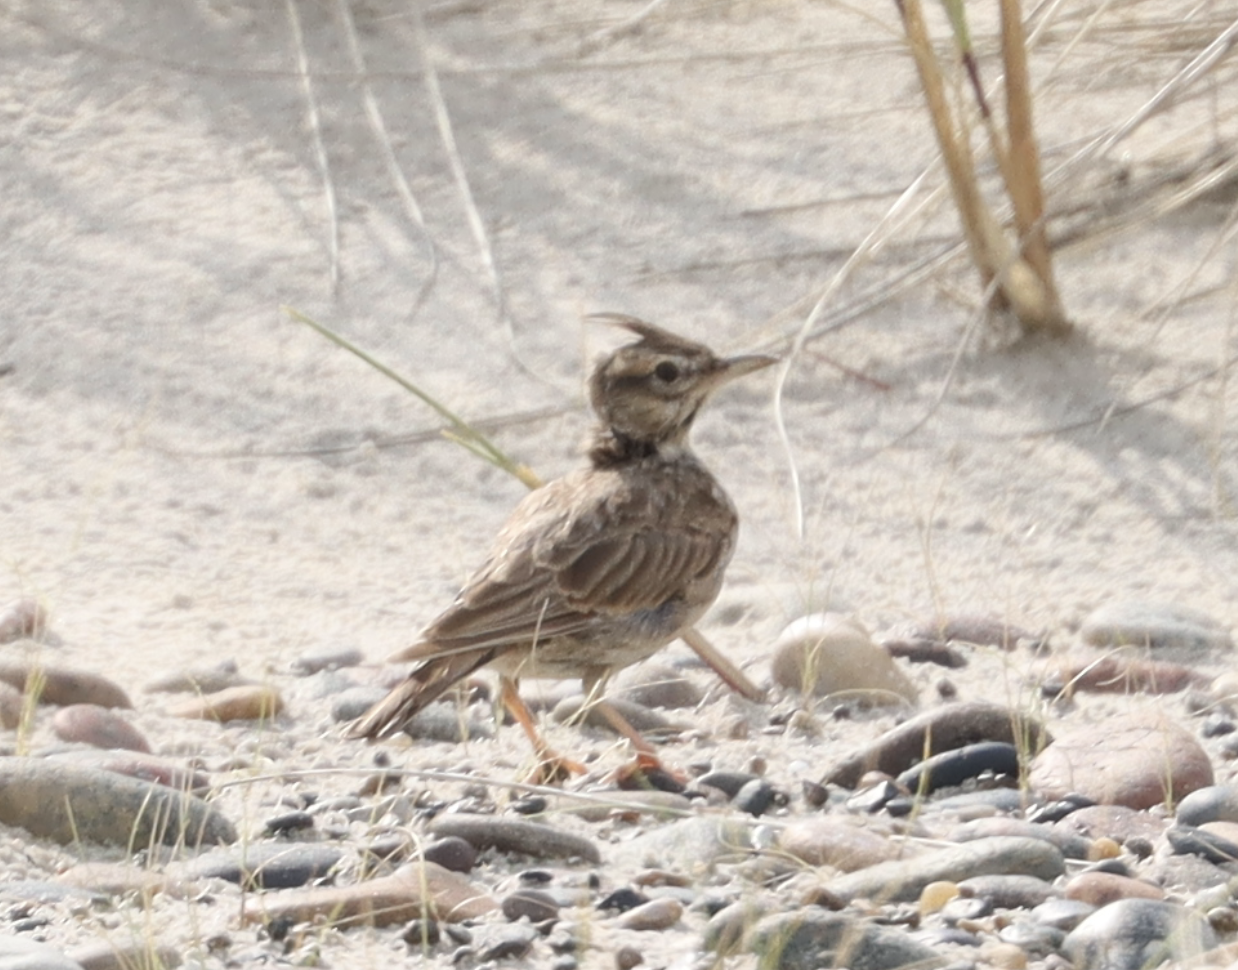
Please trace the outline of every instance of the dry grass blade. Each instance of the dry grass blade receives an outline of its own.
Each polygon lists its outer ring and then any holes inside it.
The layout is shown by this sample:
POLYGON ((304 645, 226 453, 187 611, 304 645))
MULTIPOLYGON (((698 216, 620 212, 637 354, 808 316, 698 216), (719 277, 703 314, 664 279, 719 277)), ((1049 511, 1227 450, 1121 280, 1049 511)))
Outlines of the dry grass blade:
POLYGON ((375 139, 379 146, 387 170, 409 218, 419 230, 424 241, 430 269, 413 303, 413 314, 436 282, 438 270, 438 254, 420 206, 405 176, 386 130, 386 126, 368 77, 366 64, 350 8, 350 0, 338 0, 337 7, 354 65, 359 76, 363 105, 375 139))
POLYGON ((919 0, 896 0, 970 253, 988 297, 986 305, 992 312, 1012 311, 1023 333, 1039 331, 1062 337, 1072 329, 1062 309, 1053 280, 1045 231, 1038 154, 1033 130, 1024 36, 1018 0, 1001 0, 1003 56, 1006 64, 1007 139, 1000 136, 980 82, 962 4, 955 0, 945 0, 957 48, 968 71, 983 122, 1015 212, 1016 241, 1013 247, 981 193, 966 125, 951 108, 919 0))
POLYGON ((323 182, 325 202, 329 221, 329 248, 331 289, 333 294, 337 291, 340 277, 339 252, 339 227, 336 195, 328 158, 323 140, 320 116, 309 66, 302 27, 295 0, 286 0, 286 7, 297 55, 297 66, 306 102, 308 119, 313 140, 316 164, 323 182))
POLYGON ((434 397, 337 332, 293 308, 285 306, 284 311, 293 319, 310 327, 337 345, 348 351, 411 393, 438 413, 448 423, 444 435, 495 466, 515 477, 531 489, 543 484, 536 474, 527 466, 514 460, 494 444, 489 438, 457 415, 434 397))

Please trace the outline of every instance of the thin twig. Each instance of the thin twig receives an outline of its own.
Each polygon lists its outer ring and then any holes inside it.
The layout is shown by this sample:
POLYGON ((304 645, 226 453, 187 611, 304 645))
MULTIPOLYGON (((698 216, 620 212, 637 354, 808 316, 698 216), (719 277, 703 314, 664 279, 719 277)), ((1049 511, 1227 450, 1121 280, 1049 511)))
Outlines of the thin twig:
POLYGON ((790 349, 779 368, 774 395, 774 414, 776 430, 787 460, 792 489, 796 537, 804 538, 805 521, 802 487, 794 451, 786 425, 783 398, 790 370, 825 308, 859 265, 886 242, 894 230, 891 226, 901 221, 927 175, 927 169, 910 185, 859 245, 853 254, 834 276, 825 288, 795 335, 790 349))
POLYGON ((599 30, 586 37, 581 43, 579 51, 580 56, 592 53, 619 38, 635 32, 648 18, 667 2, 667 0, 652 0, 646 6, 636 13, 614 25, 599 30))
POLYGON ((297 56, 297 66, 307 107, 307 113, 314 147, 316 163, 323 183, 324 194, 329 223, 329 247, 331 289, 332 295, 337 294, 340 278, 339 223, 335 189, 322 134, 322 127, 305 45, 301 23, 295 0, 285 0, 297 56))
POLYGON ((435 398, 366 351, 340 334, 293 308, 285 306, 283 310, 293 319, 310 327, 342 348, 350 352, 432 408, 447 422, 446 436, 490 463, 514 476, 531 489, 541 486, 541 480, 528 466, 511 458, 472 425, 465 421, 435 398))
POLYGON ((403 204, 408 217, 421 232, 430 269, 418 290, 409 315, 414 315, 437 280, 439 262, 437 250, 420 206, 405 176, 387 132, 383 117, 372 88, 365 59, 353 19, 349 0, 337 0, 337 6, 359 81, 363 105, 374 136, 393 184, 403 204))

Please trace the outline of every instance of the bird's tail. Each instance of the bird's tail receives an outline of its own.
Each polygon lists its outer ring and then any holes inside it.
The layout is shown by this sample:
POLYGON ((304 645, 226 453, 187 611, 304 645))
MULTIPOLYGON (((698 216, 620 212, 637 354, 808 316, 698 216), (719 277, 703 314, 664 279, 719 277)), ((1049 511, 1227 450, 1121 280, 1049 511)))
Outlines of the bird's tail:
POLYGON ((493 650, 482 649, 438 656, 424 660, 384 698, 349 726, 346 737, 353 739, 385 737, 401 729, 421 710, 436 700, 457 683, 491 660, 495 654, 493 650))

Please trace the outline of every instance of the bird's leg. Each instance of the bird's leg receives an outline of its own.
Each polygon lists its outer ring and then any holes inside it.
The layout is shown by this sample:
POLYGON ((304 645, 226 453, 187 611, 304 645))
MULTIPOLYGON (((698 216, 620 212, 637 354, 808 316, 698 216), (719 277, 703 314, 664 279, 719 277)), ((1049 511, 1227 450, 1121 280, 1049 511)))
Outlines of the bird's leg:
POLYGON ((615 774, 615 779, 621 786, 652 787, 667 790, 681 790, 687 779, 678 772, 663 765, 651 743, 624 717, 622 713, 601 695, 608 672, 583 677, 583 684, 587 704, 592 704, 597 711, 618 733, 629 741, 636 753, 635 763, 620 768, 615 774))
POLYGON ((587 769, 581 764, 565 757, 552 750, 538 730, 532 713, 519 695, 517 683, 512 677, 500 676, 500 697, 504 705, 523 729, 535 751, 538 761, 529 778, 531 782, 539 784, 554 784, 565 780, 573 774, 585 774, 587 769))

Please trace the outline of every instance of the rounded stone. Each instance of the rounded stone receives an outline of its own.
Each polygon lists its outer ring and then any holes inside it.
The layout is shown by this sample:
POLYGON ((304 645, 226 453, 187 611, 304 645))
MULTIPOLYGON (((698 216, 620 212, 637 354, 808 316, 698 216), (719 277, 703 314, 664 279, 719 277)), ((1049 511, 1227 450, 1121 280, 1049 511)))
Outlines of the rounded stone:
POLYGON ((664 930, 676 924, 682 918, 684 910, 682 904, 674 898, 666 897, 651 900, 626 911, 617 919, 617 924, 623 928, 634 930, 664 930))
POLYGON ((457 836, 444 836, 426 845, 423 854, 424 858, 441 866, 447 870, 462 873, 469 873, 476 863, 477 851, 471 843, 465 839, 457 836))
POLYGON ((68 742, 84 743, 101 749, 120 749, 150 753, 152 748, 146 738, 134 727, 111 709, 93 704, 74 704, 59 709, 53 717, 52 722, 53 729, 59 738, 68 742))
POLYGON ((1123 899, 1102 908, 1086 919, 1064 939, 1061 950, 1074 964, 1076 970, 1136 970, 1157 966, 1166 960, 1185 961, 1216 947, 1216 936, 1205 918, 1192 910, 1169 902, 1144 899, 1123 899))
POLYGON ((771 669, 774 680, 782 686, 817 697, 849 693, 863 694, 868 700, 880 704, 915 704, 919 698, 916 688, 885 650, 875 644, 868 630, 858 620, 834 613, 820 613, 806 616, 795 621, 784 630, 774 645, 771 669))
POLYGON ((1103 804, 1117 804, 1140 810, 1180 797, 1213 783, 1211 759, 1192 735, 1163 715, 1147 713, 1116 716, 1106 722, 1102 732, 1093 724, 1062 732, 1033 762, 1029 776, 1032 789, 1047 799, 1056 799, 1074 791, 1103 804))
POLYGON ((559 911, 559 905, 555 897, 548 892, 534 888, 521 888, 505 896, 501 902, 501 910, 508 920, 514 921, 524 918, 535 924, 556 918, 559 911))
POLYGON ((1080 901, 1099 908, 1118 900, 1138 898, 1159 900, 1164 898, 1165 892, 1157 886, 1129 877, 1106 872, 1091 871, 1078 874, 1067 882, 1063 891, 1066 898, 1080 901))

